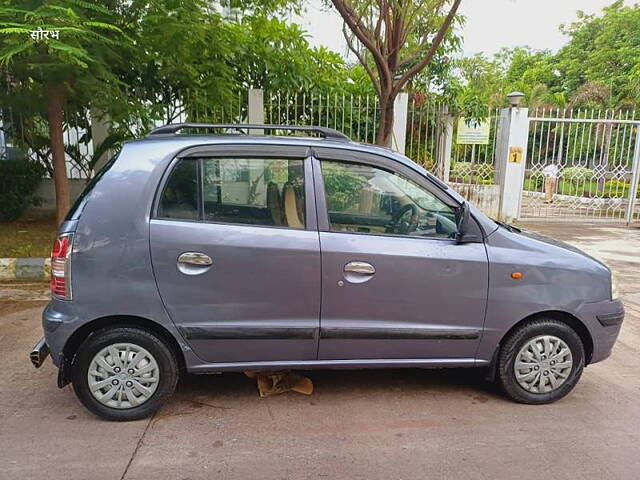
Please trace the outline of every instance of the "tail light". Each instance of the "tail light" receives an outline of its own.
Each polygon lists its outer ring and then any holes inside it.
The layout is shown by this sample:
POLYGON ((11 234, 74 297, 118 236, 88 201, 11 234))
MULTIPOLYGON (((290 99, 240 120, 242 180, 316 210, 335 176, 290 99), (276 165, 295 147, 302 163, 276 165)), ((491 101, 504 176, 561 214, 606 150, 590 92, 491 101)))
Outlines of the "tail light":
POLYGON ((71 255, 73 238, 73 234, 69 233, 58 236, 54 243, 51 256, 51 291, 53 296, 65 300, 71 300, 72 296, 71 287, 71 255))

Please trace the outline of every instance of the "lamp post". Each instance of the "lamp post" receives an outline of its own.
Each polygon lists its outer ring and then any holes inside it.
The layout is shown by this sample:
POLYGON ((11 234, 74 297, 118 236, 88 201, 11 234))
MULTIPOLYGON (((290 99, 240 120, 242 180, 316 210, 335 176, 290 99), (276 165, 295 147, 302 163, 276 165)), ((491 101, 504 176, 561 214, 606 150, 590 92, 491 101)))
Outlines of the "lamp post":
POLYGON ((507 98, 511 107, 519 109, 522 101, 525 97, 524 93, 517 91, 515 91, 508 94, 507 98))

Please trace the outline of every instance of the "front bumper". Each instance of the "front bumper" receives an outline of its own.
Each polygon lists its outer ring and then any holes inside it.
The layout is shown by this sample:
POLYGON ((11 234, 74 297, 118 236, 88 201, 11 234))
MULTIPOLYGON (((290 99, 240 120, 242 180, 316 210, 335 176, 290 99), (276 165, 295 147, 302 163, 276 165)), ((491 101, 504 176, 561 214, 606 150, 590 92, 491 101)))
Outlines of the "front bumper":
POLYGON ((589 329, 593 342, 593 348, 592 357, 590 363, 595 363, 603 360, 609 357, 621 329, 624 317, 624 306, 620 299, 615 300, 584 304, 580 310, 578 316, 582 319, 589 329))
POLYGON ((44 362, 51 352, 43 336, 36 344, 33 348, 29 355, 30 360, 35 368, 39 368, 44 362))

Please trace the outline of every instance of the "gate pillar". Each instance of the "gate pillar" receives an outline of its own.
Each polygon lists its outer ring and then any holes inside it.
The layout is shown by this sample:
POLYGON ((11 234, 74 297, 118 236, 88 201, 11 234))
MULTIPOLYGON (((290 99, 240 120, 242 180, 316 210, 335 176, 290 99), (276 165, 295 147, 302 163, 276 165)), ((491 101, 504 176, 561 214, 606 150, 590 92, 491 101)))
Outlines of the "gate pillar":
POLYGON ((528 108, 513 107, 501 109, 497 135, 496 158, 496 182, 500 187, 499 210, 499 219, 506 222, 510 222, 518 219, 521 205, 525 172, 526 168, 528 135, 529 127, 528 108))

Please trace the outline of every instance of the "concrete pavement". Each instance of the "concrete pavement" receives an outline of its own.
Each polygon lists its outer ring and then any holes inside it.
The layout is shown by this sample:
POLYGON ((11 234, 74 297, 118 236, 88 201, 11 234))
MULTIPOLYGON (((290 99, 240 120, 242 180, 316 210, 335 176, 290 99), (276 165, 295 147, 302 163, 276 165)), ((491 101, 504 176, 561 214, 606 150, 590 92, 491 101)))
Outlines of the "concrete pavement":
POLYGON ((172 401, 150 420, 127 423, 109 423, 92 416, 78 402, 69 386, 59 391, 55 385, 56 370, 49 361, 39 370, 32 369, 27 357, 28 350, 41 335, 40 316, 47 288, 34 283, 0 287, 0 479, 58 478, 73 479, 295 479, 318 478, 345 479, 404 479, 453 478, 457 479, 570 478, 640 479, 640 274, 640 230, 602 225, 535 223, 525 227, 572 243, 608 263, 618 273, 628 314, 612 358, 587 368, 577 388, 566 398, 549 406, 528 406, 511 403, 483 381, 481 372, 462 370, 309 371, 316 390, 310 398, 295 393, 260 399, 254 383, 240 373, 183 378, 172 401))

